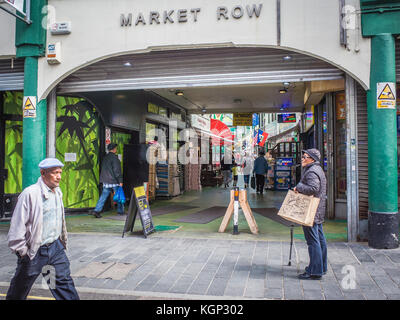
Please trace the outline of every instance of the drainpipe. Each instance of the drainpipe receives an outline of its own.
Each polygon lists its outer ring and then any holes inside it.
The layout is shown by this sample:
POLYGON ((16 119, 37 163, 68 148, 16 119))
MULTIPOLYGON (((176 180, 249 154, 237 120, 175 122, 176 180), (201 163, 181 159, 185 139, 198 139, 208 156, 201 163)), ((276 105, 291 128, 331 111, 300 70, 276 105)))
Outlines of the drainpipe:
POLYGON ((396 108, 388 109, 378 109, 377 105, 378 89, 378 83, 390 84, 391 83, 396 83, 395 48, 395 37, 391 34, 383 33, 375 35, 371 38, 371 64, 370 89, 367 93, 368 125, 369 200, 368 241, 370 247, 380 249, 386 249, 397 248, 399 244, 398 236, 399 232, 398 199, 397 144, 396 108))
POLYGON ((23 188, 35 183, 40 175, 38 167, 39 162, 46 157, 46 138, 47 116, 47 104, 46 99, 38 100, 37 92, 38 86, 38 58, 45 56, 46 34, 46 29, 42 27, 42 21, 45 16, 41 11, 47 4, 47 0, 31 1, 31 17, 32 23, 28 24, 19 20, 16 21, 16 38, 17 58, 24 58, 24 97, 33 97, 36 101, 36 111, 32 117, 23 117, 23 149, 22 180, 23 188))

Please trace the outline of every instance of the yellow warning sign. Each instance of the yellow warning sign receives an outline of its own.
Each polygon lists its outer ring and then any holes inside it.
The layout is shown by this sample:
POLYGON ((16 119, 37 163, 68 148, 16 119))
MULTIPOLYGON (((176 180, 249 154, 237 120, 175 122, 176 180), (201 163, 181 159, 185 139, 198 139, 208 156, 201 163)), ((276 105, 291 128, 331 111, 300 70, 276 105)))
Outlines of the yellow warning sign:
POLYGON ((386 84, 386 85, 382 91, 378 99, 393 100, 395 100, 395 96, 392 91, 389 85, 390 84, 386 84))
POLYGON ((37 101, 35 96, 24 96, 23 105, 23 117, 26 118, 36 118, 36 103, 37 101))
POLYGON ((377 83, 377 108, 380 109, 396 109, 396 94, 395 83, 385 82, 387 83, 377 83))

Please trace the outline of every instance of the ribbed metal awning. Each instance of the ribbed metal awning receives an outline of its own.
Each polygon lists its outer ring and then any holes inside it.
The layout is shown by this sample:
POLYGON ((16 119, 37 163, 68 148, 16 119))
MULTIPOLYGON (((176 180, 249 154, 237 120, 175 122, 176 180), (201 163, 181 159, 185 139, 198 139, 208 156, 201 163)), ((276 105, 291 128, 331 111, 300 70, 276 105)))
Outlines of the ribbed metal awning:
POLYGON ((297 82, 339 79, 343 77, 343 72, 329 64, 318 59, 301 54, 278 49, 264 48, 215 48, 213 49, 190 49, 171 51, 156 51, 148 53, 134 54, 115 57, 104 60, 83 68, 68 77, 59 84, 58 89, 60 93, 119 90, 202 87, 219 86, 253 85, 283 82, 297 82), (291 56, 291 60, 285 61, 282 57, 291 56))
POLYGON ((20 60, 2 59, 0 62, 0 91, 13 90, 24 90, 24 61, 20 60))

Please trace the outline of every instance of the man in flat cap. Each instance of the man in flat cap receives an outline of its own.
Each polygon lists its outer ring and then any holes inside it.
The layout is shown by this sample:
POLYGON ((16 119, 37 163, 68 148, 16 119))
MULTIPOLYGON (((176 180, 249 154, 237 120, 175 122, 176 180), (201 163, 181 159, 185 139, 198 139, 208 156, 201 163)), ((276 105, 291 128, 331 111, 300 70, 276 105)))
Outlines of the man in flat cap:
POLYGON ((326 240, 323 231, 322 224, 324 221, 326 206, 326 194, 327 186, 325 174, 320 164, 320 152, 316 149, 309 149, 303 151, 301 163, 303 168, 303 172, 301 180, 294 189, 294 191, 307 195, 312 195, 320 199, 319 205, 314 220, 313 227, 303 226, 304 235, 307 243, 310 261, 303 274, 299 274, 299 278, 305 280, 312 279, 320 279, 327 271, 327 251, 326 240))
POLYGON ((36 183, 24 189, 19 196, 11 221, 8 237, 8 245, 12 252, 16 254, 18 258, 17 267, 6 297, 7 300, 25 300, 36 279, 41 273, 46 280, 53 295, 58 300, 80 300, 70 273, 70 264, 65 252, 67 244, 67 234, 62 194, 59 186, 63 164, 57 158, 45 158, 39 165, 41 175, 36 183))
MULTIPOLYGON (((116 192, 118 187, 123 185, 123 177, 121 167, 121 163, 116 153, 117 151, 117 144, 111 143, 107 146, 108 154, 104 158, 102 162, 102 166, 100 176, 100 181, 103 185, 102 192, 94 210, 93 213, 96 218, 101 218, 100 212, 101 212, 108 197, 111 192, 112 191, 116 192)), ((124 205, 118 202, 117 205, 117 210, 119 215, 124 215, 124 205)))

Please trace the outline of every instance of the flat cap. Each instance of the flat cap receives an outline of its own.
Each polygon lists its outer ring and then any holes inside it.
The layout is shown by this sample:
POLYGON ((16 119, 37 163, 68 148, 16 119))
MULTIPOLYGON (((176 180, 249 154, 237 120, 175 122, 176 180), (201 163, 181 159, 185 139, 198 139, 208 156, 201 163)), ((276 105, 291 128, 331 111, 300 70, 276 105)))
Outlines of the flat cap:
POLYGON ((43 160, 39 163, 39 168, 42 169, 46 169, 56 167, 63 167, 64 165, 62 162, 55 158, 47 158, 43 160))
POLYGON ((318 150, 314 148, 310 149, 304 150, 301 152, 306 153, 315 161, 318 162, 320 162, 320 158, 321 156, 319 150, 318 150))

